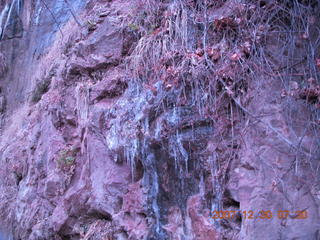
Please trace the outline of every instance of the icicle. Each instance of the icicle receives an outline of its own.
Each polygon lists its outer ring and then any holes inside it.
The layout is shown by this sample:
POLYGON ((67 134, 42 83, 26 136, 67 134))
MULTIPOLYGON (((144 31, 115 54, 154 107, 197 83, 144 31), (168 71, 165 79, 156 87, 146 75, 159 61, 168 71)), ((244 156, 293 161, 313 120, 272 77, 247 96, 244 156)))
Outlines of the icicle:
POLYGON ((128 165, 129 164, 131 168, 132 180, 133 182, 134 178, 135 164, 135 158, 137 154, 139 145, 138 139, 136 138, 131 142, 131 146, 127 148, 129 151, 127 158, 128 162, 129 161, 128 165))
POLYGON ((155 157, 151 149, 150 148, 146 150, 146 153, 144 161, 145 173, 143 179, 144 185, 150 187, 148 192, 149 198, 151 201, 151 207, 153 212, 155 216, 155 222, 156 232, 159 233, 160 231, 160 212, 159 207, 157 202, 157 198, 159 190, 158 177, 155 165, 155 157))
POLYGON ((173 149, 174 155, 175 166, 175 170, 177 170, 178 169, 178 165, 177 161, 178 161, 176 148, 174 145, 173 149))
POLYGON ((159 138, 162 136, 160 136, 162 128, 162 120, 161 122, 162 119, 159 120, 161 121, 157 121, 156 123, 154 136, 156 137, 154 138, 159 138))
POLYGON ((179 116, 177 112, 176 106, 174 106, 172 116, 171 115, 170 121, 174 124, 179 123, 179 116))
POLYGON ((149 134, 149 118, 147 117, 145 117, 144 122, 144 132, 148 134, 149 134))
POLYGON ((17 11, 19 14, 22 9, 22 0, 18 0, 16 1, 17 3, 17 11))
POLYGON ((185 169, 187 174, 188 172, 188 162, 189 156, 188 158, 188 153, 183 146, 181 139, 181 137, 178 133, 178 131, 177 129, 176 136, 177 142, 179 151, 183 158, 185 163, 185 169))
POLYGON ((200 178, 200 182, 199 187, 201 199, 202 197, 204 200, 205 191, 205 187, 203 174, 201 172, 200 178))
POLYGON ((145 155, 148 144, 150 134, 149 129, 149 119, 147 116, 144 120, 144 129, 145 137, 143 139, 142 146, 140 146, 141 151, 141 155, 143 156, 145 155))
POLYGON ((152 205, 154 213, 155 213, 156 219, 156 231, 159 235, 160 233, 160 212, 159 207, 157 201, 158 192, 159 192, 158 176, 156 171, 154 171, 153 180, 154 196, 152 205))
POLYGON ((107 145, 108 145, 110 149, 115 149, 118 145, 118 137, 117 135, 118 131, 117 122, 113 120, 111 120, 111 125, 109 133, 109 135, 105 136, 105 140, 107 145))
POLYGON ((89 102, 89 89, 86 83, 81 83, 77 85, 76 90, 76 108, 78 116, 81 138, 81 153, 83 154, 85 150, 85 145, 88 132, 88 128, 89 102))
MULTIPOLYGON (((213 156, 212 155, 212 159, 211 163, 212 163, 211 169, 212 183, 213 188, 215 192, 215 197, 212 202, 211 212, 212 211, 220 211, 221 209, 222 191, 220 184, 217 178, 218 174, 217 163, 217 158, 215 152, 213 156)), ((219 222, 218 220, 214 220, 214 225, 215 223, 218 227, 219 226, 219 222)))
POLYGON ((146 155, 145 163, 147 166, 147 170, 148 174, 151 179, 151 183, 147 183, 151 185, 150 194, 150 195, 152 199, 152 208, 155 215, 156 224, 156 232, 157 234, 161 234, 160 231, 160 211, 159 206, 157 200, 159 191, 159 187, 158 176, 157 171, 155 165, 155 157, 153 153, 150 153, 150 149, 149 149, 147 157, 146 155))
POLYGON ((35 21, 35 25, 39 25, 41 13, 42 11, 42 4, 41 6, 40 0, 37 0, 36 5, 35 21))

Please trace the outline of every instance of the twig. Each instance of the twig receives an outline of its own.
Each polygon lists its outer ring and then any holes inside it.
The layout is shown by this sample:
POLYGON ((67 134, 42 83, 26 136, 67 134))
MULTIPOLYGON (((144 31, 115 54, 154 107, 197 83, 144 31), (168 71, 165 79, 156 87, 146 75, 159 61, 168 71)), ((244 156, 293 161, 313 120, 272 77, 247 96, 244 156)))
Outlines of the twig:
MULTIPOLYGON (((286 144, 294 149, 298 152, 299 152, 303 151, 293 143, 287 138, 284 136, 277 130, 268 123, 264 121, 258 117, 253 114, 244 107, 242 105, 239 101, 238 99, 237 99, 233 96, 229 94, 229 95, 236 104, 240 109, 251 117, 255 119, 264 125, 273 132, 277 134, 281 140, 285 142, 286 144)), ((218 81, 223 85, 225 89, 228 89, 228 87, 224 81, 222 79, 218 78, 218 81)), ((208 65, 210 70, 213 71, 214 71, 213 67, 211 66, 212 64, 210 60, 208 63, 208 65)), ((310 156, 310 153, 308 153, 305 151, 302 152, 308 156, 310 156)))
POLYGON ((78 19, 76 15, 72 5, 70 4, 68 0, 64 0, 66 4, 67 4, 72 15, 77 24, 82 27, 83 26, 78 19))
POLYGON ((57 25, 60 32, 63 38, 63 33, 60 27, 60 25, 57 20, 53 13, 50 9, 45 1, 46 0, 41 0, 41 1, 44 5, 47 10, 48 10, 52 17, 54 21, 57 25))

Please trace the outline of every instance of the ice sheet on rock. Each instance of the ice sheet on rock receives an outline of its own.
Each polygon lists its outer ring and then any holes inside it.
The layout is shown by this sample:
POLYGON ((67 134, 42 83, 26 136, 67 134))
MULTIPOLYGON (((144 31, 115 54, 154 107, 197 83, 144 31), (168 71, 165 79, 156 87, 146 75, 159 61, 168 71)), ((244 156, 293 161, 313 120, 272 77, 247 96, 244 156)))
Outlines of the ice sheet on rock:
POLYGON ((0 39, 1 39, 5 23, 6 22, 9 9, 9 7, 10 6, 6 5, 5 6, 1 12, 0 15, 0 39))
POLYGON ((5 36, 8 40, 9 39, 16 37, 21 37, 22 35, 22 22, 20 18, 20 16, 22 8, 22 0, 13 0, 9 8, 8 9, 6 4, 6 6, 1 14, 2 19, 0 20, 4 21, 4 25, 2 27, 1 32, 0 39, 3 39, 5 36))

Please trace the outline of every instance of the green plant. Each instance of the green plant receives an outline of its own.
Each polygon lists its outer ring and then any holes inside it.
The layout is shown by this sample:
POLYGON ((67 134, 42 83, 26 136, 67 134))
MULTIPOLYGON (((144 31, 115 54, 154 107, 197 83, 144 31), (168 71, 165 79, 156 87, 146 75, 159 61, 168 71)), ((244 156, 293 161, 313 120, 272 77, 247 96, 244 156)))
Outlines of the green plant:
POLYGON ((135 24, 132 23, 128 25, 128 26, 131 31, 135 31, 139 30, 139 26, 135 24))
POLYGON ((64 161, 67 165, 70 165, 74 163, 75 158, 71 156, 69 156, 65 158, 64 161))
POLYGON ((59 153, 58 162, 59 166, 63 166, 62 167, 66 166, 70 166, 74 164, 76 159, 76 150, 71 148, 69 148, 67 149, 61 150, 59 153))

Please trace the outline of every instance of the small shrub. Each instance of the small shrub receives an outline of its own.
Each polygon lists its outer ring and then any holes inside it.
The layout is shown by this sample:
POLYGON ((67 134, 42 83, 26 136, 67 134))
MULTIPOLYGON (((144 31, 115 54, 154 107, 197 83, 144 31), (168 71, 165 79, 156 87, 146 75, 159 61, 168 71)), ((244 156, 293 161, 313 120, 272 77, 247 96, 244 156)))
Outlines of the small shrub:
POLYGON ((65 164, 70 165, 72 165, 74 163, 75 159, 75 157, 71 156, 69 156, 64 159, 65 164))
POLYGON ((129 29, 132 31, 138 31, 139 30, 139 26, 135 24, 132 23, 128 25, 129 29))
POLYGON ((73 165, 75 164, 77 149, 68 148, 68 149, 61 150, 59 153, 59 156, 57 162, 59 167, 62 168, 68 168, 73 165))

